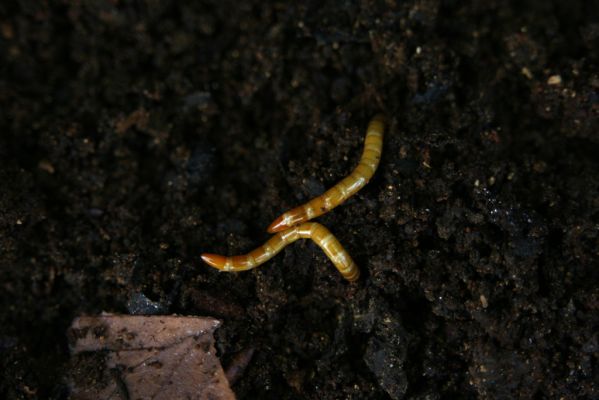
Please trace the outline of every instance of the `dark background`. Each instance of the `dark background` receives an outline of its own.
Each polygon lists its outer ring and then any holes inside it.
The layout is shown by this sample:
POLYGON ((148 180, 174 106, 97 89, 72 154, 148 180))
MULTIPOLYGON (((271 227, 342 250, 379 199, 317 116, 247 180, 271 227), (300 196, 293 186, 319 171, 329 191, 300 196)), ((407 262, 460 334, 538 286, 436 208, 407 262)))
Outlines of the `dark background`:
POLYGON ((103 312, 211 315, 224 321, 217 335, 218 352, 225 367, 238 351, 255 349, 255 356, 234 388, 240 399, 270 398, 283 399, 598 398, 599 252, 599 4, 588 1, 313 1, 291 6, 285 2, 51 1, 25 0, 0 4, 0 398, 65 398, 71 370, 66 331, 74 316, 103 312), (318 220, 334 233, 362 268, 362 278, 353 286, 344 281, 317 246, 308 241, 297 242, 258 270, 238 274, 220 273, 201 264, 200 252, 245 253, 267 240, 266 226, 280 213, 320 193, 350 172, 358 161, 368 120, 380 110, 389 118, 381 164, 371 183, 345 204, 318 220))

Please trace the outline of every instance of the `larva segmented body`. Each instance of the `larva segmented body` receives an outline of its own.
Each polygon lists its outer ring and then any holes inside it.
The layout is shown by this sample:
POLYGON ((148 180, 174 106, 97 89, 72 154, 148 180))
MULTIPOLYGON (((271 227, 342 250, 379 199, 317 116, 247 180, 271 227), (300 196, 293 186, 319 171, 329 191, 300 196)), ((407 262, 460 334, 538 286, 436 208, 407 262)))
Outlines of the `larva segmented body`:
POLYGON ((378 166, 382 150, 384 127, 384 120, 383 116, 379 114, 374 117, 368 125, 363 152, 359 163, 352 173, 323 194, 298 207, 286 212, 273 221, 267 230, 272 233, 281 231, 324 214, 342 203, 366 185, 374 173, 378 166))
POLYGON ((228 257, 220 255, 204 253, 201 257, 207 264, 222 271, 243 271, 255 268, 272 258, 286 246, 301 238, 308 238, 313 240, 325 253, 346 280, 351 281, 358 280, 360 273, 359 269, 350 256, 329 230, 320 224, 312 222, 307 222, 278 233, 271 237, 265 244, 245 255, 228 257))

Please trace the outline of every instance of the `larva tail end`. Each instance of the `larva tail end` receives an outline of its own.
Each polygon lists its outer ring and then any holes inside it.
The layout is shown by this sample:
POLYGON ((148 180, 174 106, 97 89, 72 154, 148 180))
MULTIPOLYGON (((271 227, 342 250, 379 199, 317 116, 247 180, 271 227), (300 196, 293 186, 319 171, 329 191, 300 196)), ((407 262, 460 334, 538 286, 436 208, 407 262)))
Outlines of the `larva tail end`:
POLYGON ((385 117, 382 113, 377 113, 372 119, 372 121, 375 121, 380 123, 384 123, 386 122, 386 118, 385 117))
POLYGON ((368 131, 372 131, 373 130, 381 133, 382 134, 384 130, 386 122, 386 120, 383 114, 378 114, 374 116, 370 122, 368 127, 368 131))
POLYGON ((289 228, 291 226, 288 226, 284 217, 284 215, 281 215, 271 223, 267 229, 268 234, 269 233, 275 233, 289 228))
POLYGON ((356 266, 354 270, 349 274, 348 275, 344 275, 344 278, 348 280, 351 283, 356 282, 360 277, 360 271, 358 267, 356 266))
POLYGON ((217 269, 222 270, 226 262, 226 257, 221 255, 206 253, 205 253, 201 255, 202 260, 207 264, 212 267, 217 269))

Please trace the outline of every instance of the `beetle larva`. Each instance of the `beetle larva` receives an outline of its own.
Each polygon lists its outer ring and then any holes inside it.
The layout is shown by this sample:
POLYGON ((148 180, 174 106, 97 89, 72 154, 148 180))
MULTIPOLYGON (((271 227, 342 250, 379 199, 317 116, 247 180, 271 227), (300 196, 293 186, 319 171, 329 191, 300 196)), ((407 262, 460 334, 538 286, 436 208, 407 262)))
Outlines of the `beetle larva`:
POLYGON ((358 267, 347 252, 329 230, 320 224, 312 222, 308 222, 277 233, 272 237, 263 245, 245 255, 228 257, 220 255, 205 253, 200 256, 204 262, 213 267, 222 271, 243 271, 255 268, 272 258, 286 246, 301 238, 308 238, 313 240, 325 253, 346 280, 353 282, 359 278, 360 272, 358 267))
POLYGON ((374 117, 370 122, 368 126, 362 155, 359 163, 352 173, 321 195, 298 207, 286 212, 273 221, 267 230, 272 233, 281 231, 324 214, 342 203, 366 185, 374 173, 378 166, 382 151, 383 135, 385 126, 383 116, 379 114, 374 117))

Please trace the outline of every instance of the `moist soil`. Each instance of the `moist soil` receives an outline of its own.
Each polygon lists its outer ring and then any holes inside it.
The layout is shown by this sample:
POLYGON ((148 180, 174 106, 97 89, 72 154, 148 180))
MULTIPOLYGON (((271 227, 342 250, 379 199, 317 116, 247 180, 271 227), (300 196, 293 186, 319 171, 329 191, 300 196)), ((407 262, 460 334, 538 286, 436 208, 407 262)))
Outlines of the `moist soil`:
POLYGON ((202 315, 224 321, 215 338, 222 365, 236 370, 235 391, 239 399, 286 399, 597 398, 599 335, 599 5, 595 2, 496 1, 304 2, 300 5, 272 2, 44 1, 3 1, 0 10, 0 395, 8 399, 67 398, 72 370, 66 331, 75 316, 101 313, 202 315), (368 185, 346 203, 318 219, 335 234, 362 269, 356 284, 346 283, 315 243, 299 240, 260 268, 238 274, 215 271, 202 263, 200 253, 243 254, 269 239, 265 229, 277 215, 318 195, 348 174, 359 160, 368 120, 381 111, 388 121, 380 167, 368 185))

